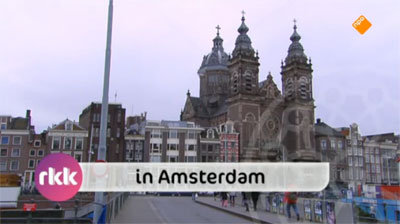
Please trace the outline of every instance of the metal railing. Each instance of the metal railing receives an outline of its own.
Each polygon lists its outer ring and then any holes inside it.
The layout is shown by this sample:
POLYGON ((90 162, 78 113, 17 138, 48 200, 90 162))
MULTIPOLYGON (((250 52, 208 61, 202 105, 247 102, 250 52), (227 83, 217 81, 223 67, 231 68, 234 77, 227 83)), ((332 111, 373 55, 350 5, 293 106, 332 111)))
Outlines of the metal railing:
MULTIPOLYGON (((93 219, 91 215, 95 204, 94 200, 87 200, 77 199, 60 202, 54 202, 47 200, 39 200, 32 198, 29 200, 7 201, 0 201, 0 203, 17 203, 18 207, 15 209, 0 209, 0 223, 93 223, 93 219), (24 203, 36 204, 38 208, 34 211, 23 211, 22 207, 24 203)), ((107 195, 108 199, 105 204, 102 205, 106 211, 105 222, 109 223, 117 216, 129 194, 130 193, 116 193, 107 195)))

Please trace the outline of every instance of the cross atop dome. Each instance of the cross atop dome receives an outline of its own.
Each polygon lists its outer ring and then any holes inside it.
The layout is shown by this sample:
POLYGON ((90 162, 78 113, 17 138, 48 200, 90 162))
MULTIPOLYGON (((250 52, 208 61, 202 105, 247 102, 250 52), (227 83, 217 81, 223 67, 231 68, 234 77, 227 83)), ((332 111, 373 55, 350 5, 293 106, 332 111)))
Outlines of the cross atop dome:
POLYGON ((217 35, 219 35, 219 33, 220 29, 221 29, 219 25, 216 26, 217 31, 217 35))

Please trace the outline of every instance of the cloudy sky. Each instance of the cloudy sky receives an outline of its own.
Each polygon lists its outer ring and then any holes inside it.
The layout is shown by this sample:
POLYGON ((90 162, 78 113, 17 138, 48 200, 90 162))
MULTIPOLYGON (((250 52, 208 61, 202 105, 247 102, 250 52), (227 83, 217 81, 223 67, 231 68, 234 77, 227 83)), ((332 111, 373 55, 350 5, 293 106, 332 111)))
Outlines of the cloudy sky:
MULTIPOLYGON (((203 55, 210 52, 216 31, 215 26, 219 24, 226 52, 232 52, 237 34, 242 10, 246 10, 246 23, 250 29, 249 35, 260 56, 260 80, 265 79, 269 70, 281 89, 280 61, 285 58, 290 41, 294 17, 298 22, 298 31, 307 56, 313 57, 313 85, 317 117, 334 127, 347 126, 354 122, 359 123, 362 134, 371 134, 387 132, 399 132, 400 122, 400 34, 399 1, 299 1, 224 1, 114 0, 114 14, 110 100, 120 102, 126 109, 128 115, 139 114, 147 110, 149 119, 164 119, 177 120, 185 102, 187 90, 198 97, 199 81, 197 74, 203 55), (364 15, 372 24, 371 29, 361 36, 351 25, 360 15, 364 15)), ((0 5, 0 82, 1 89, 0 114, 24 117, 26 108, 32 110, 33 122, 38 132, 67 118, 78 120, 80 112, 93 101, 101 101, 106 37, 107 0, 1 0, 0 5)))

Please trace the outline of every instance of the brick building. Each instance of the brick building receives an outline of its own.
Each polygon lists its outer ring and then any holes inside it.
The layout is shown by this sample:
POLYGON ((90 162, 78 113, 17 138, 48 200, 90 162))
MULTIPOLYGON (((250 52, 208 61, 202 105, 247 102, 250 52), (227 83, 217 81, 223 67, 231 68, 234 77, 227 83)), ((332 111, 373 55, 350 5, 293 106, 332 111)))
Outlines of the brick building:
POLYGON ((325 123, 320 120, 322 119, 317 119, 315 126, 316 150, 317 154, 321 157, 318 159, 322 162, 329 162, 330 166, 330 178, 329 187, 335 191, 346 188, 347 190, 347 171, 348 171, 346 151, 346 136, 340 132, 331 127, 325 123))
POLYGON ((87 162, 89 153, 88 149, 88 131, 84 128, 79 125, 79 123, 67 119, 52 127, 48 129, 47 137, 48 147, 50 153, 64 153, 69 155, 75 158, 79 162, 87 162))
MULTIPOLYGON (((121 104, 115 103, 109 103, 107 123, 107 149, 106 162, 121 162, 125 161, 125 146, 124 148, 125 140, 124 136, 125 132, 125 108, 123 108, 121 104)), ((97 158, 97 152, 99 145, 100 126, 101 110, 101 103, 95 103, 93 102, 83 110, 79 118, 79 125, 87 130, 88 130, 88 136, 89 140, 86 144, 88 149, 92 151, 91 161, 95 161, 97 158)))

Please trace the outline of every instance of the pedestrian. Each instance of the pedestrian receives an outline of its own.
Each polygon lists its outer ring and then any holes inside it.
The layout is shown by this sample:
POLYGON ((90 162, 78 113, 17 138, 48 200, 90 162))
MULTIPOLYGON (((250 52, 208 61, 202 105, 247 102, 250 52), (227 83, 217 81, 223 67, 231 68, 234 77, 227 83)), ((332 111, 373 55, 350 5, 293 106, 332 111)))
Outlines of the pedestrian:
POLYGON ((236 206, 235 205, 235 202, 236 192, 230 192, 229 196, 229 200, 232 207, 236 206))
POLYGON ((227 207, 228 203, 228 193, 226 192, 221 192, 222 207, 227 207))
POLYGON ((247 212, 249 211, 249 206, 247 197, 245 192, 242 192, 242 203, 243 203, 245 207, 247 212))
POLYGON ((214 200, 215 202, 218 195, 218 192, 215 192, 213 193, 214 197, 214 200))
POLYGON ((254 211, 258 210, 257 209, 257 204, 259 196, 260 193, 258 192, 251 192, 251 196, 253 203, 254 211))
POLYGON ((290 207, 294 207, 293 208, 295 212, 297 217, 297 221, 301 220, 300 219, 300 218, 297 206, 297 193, 295 192, 285 192, 284 199, 285 203, 286 201, 286 206, 287 214, 289 219, 291 218, 290 209, 290 207))

